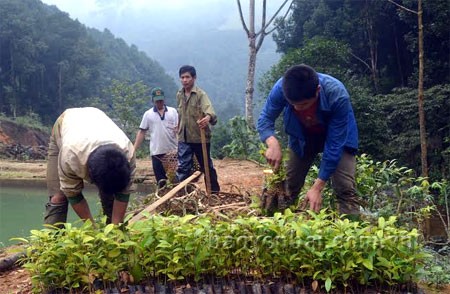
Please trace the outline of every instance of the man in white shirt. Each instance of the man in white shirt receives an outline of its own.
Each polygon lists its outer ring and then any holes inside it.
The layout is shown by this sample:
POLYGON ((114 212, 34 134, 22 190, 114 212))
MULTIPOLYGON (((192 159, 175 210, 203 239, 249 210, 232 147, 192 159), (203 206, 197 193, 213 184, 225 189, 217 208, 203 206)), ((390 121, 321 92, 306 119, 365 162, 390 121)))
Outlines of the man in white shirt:
POLYGON ((172 153, 176 154, 177 146, 177 140, 176 136, 178 123, 178 114, 176 109, 165 105, 165 98, 163 90, 158 87, 154 87, 151 92, 151 95, 154 106, 145 112, 138 130, 134 146, 135 151, 139 148, 145 137, 146 132, 150 130, 150 152, 154 174, 159 187, 164 186, 167 176, 166 171, 163 164, 164 158, 168 153, 172 153))

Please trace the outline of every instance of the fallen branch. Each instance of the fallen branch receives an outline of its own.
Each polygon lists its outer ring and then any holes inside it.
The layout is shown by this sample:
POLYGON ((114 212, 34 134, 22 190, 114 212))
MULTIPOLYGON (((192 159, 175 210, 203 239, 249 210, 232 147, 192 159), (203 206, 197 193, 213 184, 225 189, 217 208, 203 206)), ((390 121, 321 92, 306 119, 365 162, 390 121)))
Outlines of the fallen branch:
POLYGON ((0 260, 0 272, 2 272, 10 269, 16 265, 18 260, 26 256, 26 253, 24 252, 20 252, 13 255, 0 260))
POLYGON ((208 209, 213 210, 219 210, 229 208, 238 208, 245 205, 246 207, 247 205, 247 203, 245 202, 236 202, 238 203, 234 203, 222 205, 211 207, 208 209))

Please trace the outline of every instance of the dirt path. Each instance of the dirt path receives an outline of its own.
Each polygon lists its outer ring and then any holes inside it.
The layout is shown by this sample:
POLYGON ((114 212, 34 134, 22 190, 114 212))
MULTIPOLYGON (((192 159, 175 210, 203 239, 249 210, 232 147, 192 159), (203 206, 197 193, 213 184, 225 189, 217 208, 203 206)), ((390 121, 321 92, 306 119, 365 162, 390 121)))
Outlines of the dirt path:
MULTIPOLYGON (((215 160, 214 164, 218 174, 219 181, 222 187, 223 191, 228 191, 235 188, 254 191, 259 193, 261 189, 263 181, 263 172, 264 167, 250 161, 230 159, 224 159, 222 160, 215 160)), ((27 162, 8 160, 0 160, 0 181, 45 181, 46 175, 46 161, 25 161, 27 162)), ((137 161, 136 179, 140 182, 149 183, 154 183, 153 172, 151 168, 151 161, 147 159, 143 160, 142 159, 137 161)))

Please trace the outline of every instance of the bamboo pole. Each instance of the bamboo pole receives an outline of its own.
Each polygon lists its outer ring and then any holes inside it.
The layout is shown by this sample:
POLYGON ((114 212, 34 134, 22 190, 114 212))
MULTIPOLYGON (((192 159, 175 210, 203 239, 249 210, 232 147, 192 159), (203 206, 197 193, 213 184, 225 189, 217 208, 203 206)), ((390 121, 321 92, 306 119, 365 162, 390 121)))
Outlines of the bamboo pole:
POLYGON ((202 149, 205 178, 205 183, 207 195, 208 197, 211 196, 211 183, 210 176, 209 163, 207 150, 206 141, 205 131, 202 127, 200 130, 201 136, 202 149))

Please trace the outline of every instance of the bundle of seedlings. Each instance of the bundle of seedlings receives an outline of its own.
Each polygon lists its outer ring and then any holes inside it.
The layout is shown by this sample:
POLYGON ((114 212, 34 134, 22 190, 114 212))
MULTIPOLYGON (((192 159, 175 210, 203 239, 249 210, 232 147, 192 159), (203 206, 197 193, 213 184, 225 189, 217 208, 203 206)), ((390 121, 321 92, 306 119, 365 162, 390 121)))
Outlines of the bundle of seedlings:
MULTIPOLYGON (((263 190, 261 196, 261 209, 265 215, 272 216, 276 212, 281 212, 292 204, 293 204, 290 198, 286 193, 285 187, 286 173, 286 169, 284 163, 286 161, 287 153, 285 150, 283 153, 283 159, 279 166, 277 170, 268 169, 264 170, 264 185, 263 190)), ((266 152, 265 150, 261 150, 260 153, 266 152)))

